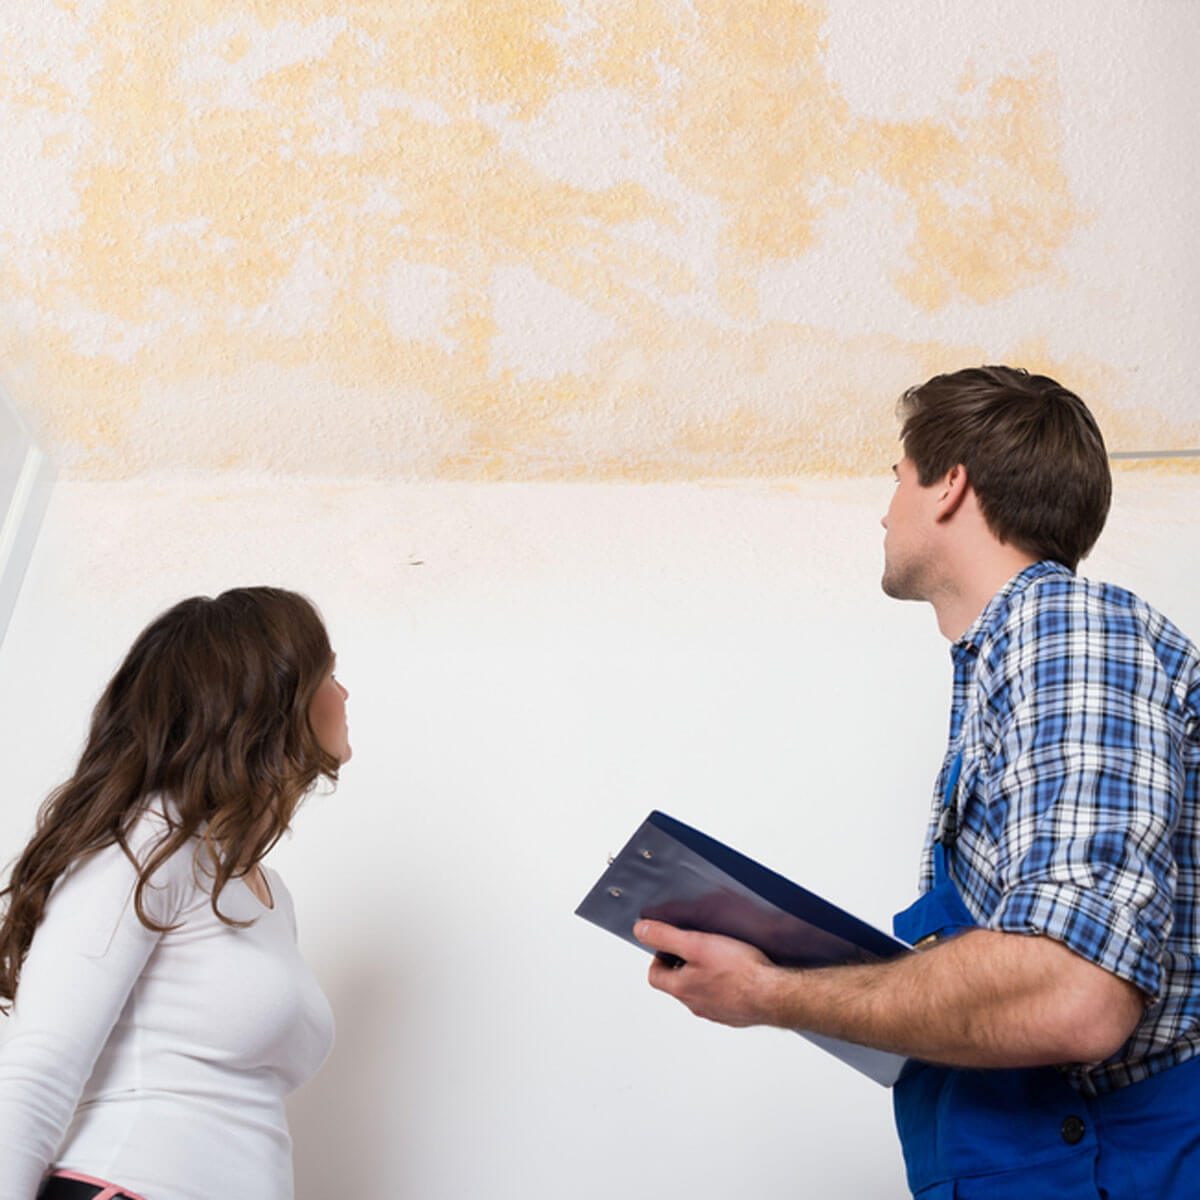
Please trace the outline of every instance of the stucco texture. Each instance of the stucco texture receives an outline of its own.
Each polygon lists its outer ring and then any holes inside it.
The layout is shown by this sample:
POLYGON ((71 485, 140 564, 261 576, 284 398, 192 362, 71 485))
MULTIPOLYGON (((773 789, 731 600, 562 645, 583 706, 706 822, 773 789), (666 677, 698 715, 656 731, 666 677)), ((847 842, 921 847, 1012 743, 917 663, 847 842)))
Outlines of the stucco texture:
POLYGON ((27 0, 0 13, 0 380, 70 478, 127 479, 179 468, 379 479, 686 479, 875 473, 895 457, 890 403, 902 388, 934 372, 988 360, 1054 372, 1091 401, 1118 451, 1200 446, 1200 412, 1188 385, 1187 358, 1200 289, 1192 198, 1199 182, 1187 115, 1200 109, 1200 87, 1189 68, 1200 48, 1200 6, 1161 0, 1131 5, 1001 3, 864 5, 856 0, 415 0, 337 4, 312 0, 27 0))

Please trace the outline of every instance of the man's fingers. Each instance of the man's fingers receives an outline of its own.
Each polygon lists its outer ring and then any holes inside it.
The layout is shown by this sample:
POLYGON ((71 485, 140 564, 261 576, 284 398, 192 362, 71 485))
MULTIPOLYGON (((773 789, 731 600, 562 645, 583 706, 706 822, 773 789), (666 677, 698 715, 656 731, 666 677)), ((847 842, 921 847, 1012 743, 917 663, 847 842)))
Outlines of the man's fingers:
POLYGON ((656 952, 649 970, 648 981, 656 989, 674 994, 674 985, 678 984, 679 969, 686 964, 688 943, 695 939, 694 935, 662 922, 652 921, 639 921, 634 928, 634 933, 640 942, 656 952))
POLYGON ((643 944, 661 954, 671 955, 686 961, 689 956, 687 951, 690 944, 696 940, 696 935, 659 921, 644 920, 637 923, 634 928, 634 935, 643 944))
POLYGON ((656 954, 650 965, 648 976, 648 980, 651 986, 674 996, 682 979, 680 969, 665 962, 656 954))
POLYGON ((754 998, 763 991, 763 966, 770 967, 770 960, 752 945, 724 936, 680 929, 660 921, 640 920, 632 930, 639 943, 656 952, 648 973, 648 981, 652 987, 678 1000, 698 1016, 732 1026, 741 1026, 763 1022, 763 1008, 754 998))

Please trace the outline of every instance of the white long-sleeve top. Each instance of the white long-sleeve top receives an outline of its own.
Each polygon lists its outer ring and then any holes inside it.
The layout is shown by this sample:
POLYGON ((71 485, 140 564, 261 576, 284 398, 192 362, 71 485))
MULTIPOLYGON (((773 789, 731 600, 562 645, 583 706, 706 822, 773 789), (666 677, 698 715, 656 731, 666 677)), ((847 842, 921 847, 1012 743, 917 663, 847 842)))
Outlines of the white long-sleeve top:
MULTIPOLYGON (((55 887, 24 963, 12 1015, 0 1022, 0 1200, 33 1200, 49 1165, 109 1180, 152 1200, 214 1200, 218 1197, 292 1200, 294 1179, 283 1097, 317 1071, 333 1040, 330 1006, 298 951, 293 903, 277 872, 266 871, 275 906, 265 907, 242 880, 231 880, 218 902, 226 916, 255 922, 244 929, 227 926, 213 914, 204 874, 194 869, 195 843, 182 848, 155 875, 143 903, 154 920, 179 927, 159 935, 142 925, 133 908, 134 868, 120 848, 111 846, 70 869, 55 887)), ((140 821, 132 841, 136 853, 162 825, 152 812, 140 821)))

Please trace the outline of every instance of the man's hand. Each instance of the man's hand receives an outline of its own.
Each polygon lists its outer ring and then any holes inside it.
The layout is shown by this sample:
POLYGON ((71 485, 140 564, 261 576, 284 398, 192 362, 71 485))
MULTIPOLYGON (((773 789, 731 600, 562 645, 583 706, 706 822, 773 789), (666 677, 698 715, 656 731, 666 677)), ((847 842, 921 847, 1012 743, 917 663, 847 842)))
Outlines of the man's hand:
POLYGON ((775 1023, 776 1015, 772 1012, 775 989, 771 975, 780 970, 756 948, 728 937, 682 930, 658 921, 641 921, 633 928, 637 939, 657 952, 649 971, 650 985, 678 999, 696 1015, 712 1021, 735 1027, 775 1023), (684 961, 682 966, 670 966, 659 958, 658 954, 671 955, 684 961))

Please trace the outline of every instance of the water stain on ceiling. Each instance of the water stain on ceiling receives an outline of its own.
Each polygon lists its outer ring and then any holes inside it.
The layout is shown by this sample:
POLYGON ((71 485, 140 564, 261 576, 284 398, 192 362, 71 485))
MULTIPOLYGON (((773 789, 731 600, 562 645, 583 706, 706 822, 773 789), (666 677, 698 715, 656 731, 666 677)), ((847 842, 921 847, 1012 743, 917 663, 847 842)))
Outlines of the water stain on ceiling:
MULTIPOLYGON (((1014 73, 962 74, 952 108, 891 122, 855 113, 824 66, 825 6, 780 0, 442 1, 335 6, 300 0, 148 6, 135 0, 83 0, 54 6, 54 21, 5 17, 0 109, 10 122, 10 160, 32 164, 0 225, 0 286, 10 298, 0 328, 0 361, 11 390, 76 478, 124 478, 173 467, 384 477, 499 479, 667 479, 873 472, 892 459, 891 397, 930 373, 996 357, 995 347, 919 337, 920 318, 955 304, 988 306, 1062 273, 1061 250, 1089 218, 1074 199, 1062 161, 1056 62, 1043 54, 1014 73), (847 328, 827 267, 811 278, 831 299, 799 319, 780 319, 764 271, 805 262, 821 245, 823 222, 869 188, 897 251, 879 270, 878 288, 896 294, 914 319, 882 333, 847 328)), ((1120 383, 1100 358, 1068 365, 1093 386, 1101 414, 1120 383)), ((1050 355, 1033 345, 1024 365, 1047 370, 1050 355)), ((1163 418, 1163 438, 1200 436, 1163 418)))

